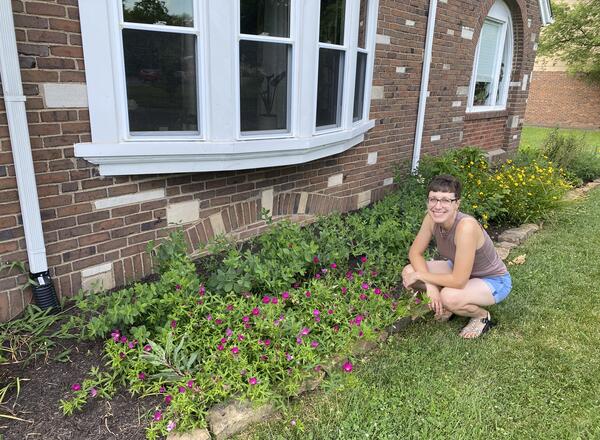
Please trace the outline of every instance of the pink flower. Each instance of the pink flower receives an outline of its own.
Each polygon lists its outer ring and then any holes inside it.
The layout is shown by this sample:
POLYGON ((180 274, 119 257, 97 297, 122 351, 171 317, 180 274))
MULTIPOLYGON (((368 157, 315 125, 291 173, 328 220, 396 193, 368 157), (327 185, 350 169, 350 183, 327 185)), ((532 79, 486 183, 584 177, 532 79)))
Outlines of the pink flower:
POLYGON ((290 422, 290 423, 292 426, 296 426, 296 420, 292 419, 290 422))
POLYGON ((135 343, 132 341, 131 340, 128 344, 128 346, 131 350, 132 349, 135 347, 135 343))
POLYGON ((315 319, 315 322, 320 322, 321 318, 318 316, 317 316, 313 319, 315 319))
POLYGON ((214 318, 213 317, 212 314, 208 314, 206 317, 207 320, 210 321, 214 318))
POLYGON ((235 307, 231 304, 229 304, 226 306, 226 310, 228 311, 232 311, 234 308, 235 307))
POLYGON ((289 292, 285 291, 282 293, 282 297, 284 300, 289 298, 290 296, 289 292))
POLYGON ((300 333, 302 335, 308 335, 310 333, 310 329, 306 327, 302 328, 302 329, 300 333))
POLYGON ((269 304, 271 300, 272 299, 268 296, 264 296, 262 299, 262 303, 265 304, 269 304))
POLYGON ((363 294, 362 293, 359 297, 360 300, 367 300, 367 295, 363 294))
POLYGON ((360 259, 361 262, 364 263, 367 261, 367 257, 365 256, 361 256, 360 259))
POLYGON ((170 324, 171 328, 175 329, 177 325, 177 321, 176 320, 172 320, 170 324))
POLYGON ((231 328, 227 328, 225 332, 225 333, 227 337, 231 337, 233 333, 232 329, 231 328))
POLYGON ((313 315, 315 316, 319 316, 320 315, 320 311, 318 309, 314 309, 313 311, 313 315))
POLYGON ((251 315, 258 316, 260 313, 260 309, 258 308, 253 308, 251 312, 253 314, 251 315))
POLYGON ((120 337, 120 333, 119 330, 114 330, 111 334, 111 336, 114 342, 119 342, 120 337))
POLYGON ((120 359, 124 359, 126 356, 127 355, 123 352, 120 352, 119 355, 120 359))
POLYGON ((348 290, 347 287, 342 287, 341 290, 343 295, 346 295, 348 290))
POLYGON ((166 392, 166 388, 163 386, 162 385, 159 389, 160 394, 161 393, 165 393, 166 392))
POLYGON ((167 425, 166 430, 170 432, 171 431, 176 427, 176 422, 174 421, 169 421, 167 425))
POLYGON ((265 341, 264 339, 264 345, 266 346, 270 346, 271 342, 271 340, 270 339, 266 339, 265 341))
POLYGON ((297 337, 296 340, 297 344, 300 345, 303 343, 303 339, 301 337, 297 337))
POLYGON ((238 341, 243 341, 245 338, 246 337, 242 334, 239 334, 237 337, 238 341))
POLYGON ((414 301, 414 303, 418 305, 419 304, 422 302, 420 298, 415 298, 414 301))
POLYGON ((228 341, 227 340, 226 338, 221 338, 220 342, 222 343, 220 344, 224 344, 228 341))
POLYGON ((314 367, 314 371, 319 372, 322 370, 322 366, 321 365, 317 365, 314 367))
POLYGON ((334 310, 332 309, 328 309, 327 313, 330 315, 332 315, 334 312, 334 310))
POLYGON ((194 380, 192 379, 190 380, 188 380, 187 385, 187 387, 191 389, 194 385, 194 380))
POLYGON ((271 303, 274 304, 278 304, 278 298, 276 297, 272 297, 271 299, 271 303))
POLYGON ((296 282, 297 283, 293 283, 292 286, 293 288, 297 289, 300 285, 300 284, 296 282))
POLYGON ((223 351, 224 350, 224 346, 223 344, 219 344, 218 346, 217 344, 217 348, 219 351, 223 351))
POLYGON ((375 271, 371 271, 371 275, 372 277, 376 277, 378 274, 379 273, 375 271))
POLYGON ((328 272, 328 269, 324 268, 322 268, 321 271, 324 275, 325 274, 328 272))
POLYGON ((249 316, 243 316, 242 321, 245 323, 249 322, 250 319, 249 316))
POLYGON ((200 296, 204 296, 206 291, 205 286, 201 284, 199 288, 199 291, 198 292, 200 296))
POLYGON ((289 361, 293 360, 293 356, 290 354, 286 352, 285 355, 286 355, 286 359, 289 361))
POLYGON ((344 371, 350 373, 348 372, 352 372, 353 368, 352 362, 348 361, 344 363, 342 368, 343 368, 344 371))
POLYGON ((171 395, 167 395, 164 400, 166 405, 170 405, 171 401, 172 401, 172 397, 171 395))
POLYGON ((148 344, 146 344, 143 348, 144 351, 147 352, 151 352, 152 350, 152 346, 148 344))
POLYGON ((335 269, 337 268, 337 264, 335 263, 331 263, 330 266, 331 269, 335 269))
POLYGON ((81 385, 78 383, 74 383, 73 385, 72 383, 71 390, 74 391, 79 391, 81 389, 81 385))
POLYGON ((369 289, 369 284, 365 282, 364 281, 361 285, 361 288, 365 290, 369 289))
POLYGON ((120 342, 122 343, 126 343, 127 341, 127 337, 123 336, 120 337, 120 342))
POLYGON ((320 260, 318 260, 320 259, 316 256, 313 257, 313 262, 314 264, 318 264, 320 260))
POLYGON ((237 355, 239 352, 239 348, 236 346, 235 346, 231 348, 231 352, 233 355, 237 355))
POLYGON ((314 278, 316 279, 320 279, 321 277, 321 275, 317 273, 318 274, 315 274, 314 278))
POLYGON ((359 276, 362 276, 364 272, 362 271, 364 270, 358 270, 357 273, 359 276))
POLYGON ((176 290, 181 290, 181 285, 179 284, 178 283, 175 287, 176 290))
POLYGON ((256 385, 257 383, 258 382, 256 377, 250 377, 248 380, 249 384, 252 385, 256 385))
POLYGON ((307 290, 305 293, 306 298, 310 298, 311 296, 311 292, 307 290))
POLYGON ((360 331, 359 332, 358 336, 361 337, 364 335, 363 331, 362 330, 360 331))
POLYGON ((153 418, 154 421, 160 421, 162 418, 162 412, 158 410, 156 411, 155 412, 153 418))
POLYGON ((142 381, 145 380, 146 377, 145 373, 141 372, 138 374, 138 378, 142 381))
POLYGON ((379 288, 375 288, 374 290, 374 294, 376 295, 380 295, 381 293, 381 289, 379 288))
POLYGON ((261 355, 260 358, 261 361, 266 362, 268 360, 268 356, 264 355, 261 355))
POLYGON ((312 341, 311 343, 311 347, 313 348, 317 348, 319 344, 317 341, 312 341))
POLYGON ((183 386, 179 386, 178 389, 179 393, 184 393, 186 392, 186 388, 183 386))
POLYGON ((216 325, 220 325, 224 322, 220 319, 216 319, 215 322, 216 325))
POLYGON ((93 387, 90 390, 90 396, 93 397, 91 398, 96 397, 97 393, 97 389, 93 387))
POLYGON ((339 325, 337 324, 336 323, 333 327, 333 330, 336 334, 339 330, 339 325))

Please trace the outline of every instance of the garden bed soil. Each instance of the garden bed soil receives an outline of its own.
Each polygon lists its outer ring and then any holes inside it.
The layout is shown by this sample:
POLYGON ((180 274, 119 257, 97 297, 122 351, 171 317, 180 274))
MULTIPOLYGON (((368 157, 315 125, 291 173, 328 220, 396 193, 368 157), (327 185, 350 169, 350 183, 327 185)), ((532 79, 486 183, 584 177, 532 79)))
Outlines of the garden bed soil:
POLYGON ((103 365, 102 352, 103 342, 69 342, 65 347, 55 348, 48 358, 68 348, 72 350, 68 362, 63 362, 39 360, 25 368, 18 364, 0 366, 0 388, 20 378, 20 391, 17 397, 14 386, 10 389, 0 410, 0 415, 9 413, 26 421, 14 420, 0 416, 0 440, 99 440, 112 439, 145 440, 145 428, 149 420, 148 413, 158 403, 157 399, 133 397, 126 391, 118 392, 111 401, 100 398, 90 399, 83 409, 70 416, 64 416, 59 406, 60 399, 66 398, 71 394, 70 387, 74 382, 82 382, 91 367, 103 365))

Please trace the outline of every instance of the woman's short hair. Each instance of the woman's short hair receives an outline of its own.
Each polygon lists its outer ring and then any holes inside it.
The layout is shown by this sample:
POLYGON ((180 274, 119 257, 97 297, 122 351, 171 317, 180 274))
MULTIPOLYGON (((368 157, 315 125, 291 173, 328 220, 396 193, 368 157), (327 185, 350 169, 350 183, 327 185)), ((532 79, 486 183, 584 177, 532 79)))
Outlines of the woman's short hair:
POLYGON ((428 193, 432 191, 435 192, 451 192, 455 194, 456 200, 461 198, 462 183, 456 177, 446 174, 435 176, 431 181, 428 186, 428 193))

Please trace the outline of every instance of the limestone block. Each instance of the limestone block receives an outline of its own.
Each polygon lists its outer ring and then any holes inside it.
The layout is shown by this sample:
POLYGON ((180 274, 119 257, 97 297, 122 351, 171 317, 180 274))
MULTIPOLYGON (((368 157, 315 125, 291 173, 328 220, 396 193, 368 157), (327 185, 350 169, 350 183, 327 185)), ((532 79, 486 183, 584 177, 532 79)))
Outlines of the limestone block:
POLYGON ((378 155, 378 153, 376 152, 372 152, 368 154, 367 161, 367 165, 372 165, 377 163, 378 155))
POLYGON ((221 213, 210 215, 209 220, 215 236, 226 233, 226 230, 223 221, 221 213))
POLYGON ((41 85, 41 88, 46 108, 88 108, 87 93, 87 88, 85 84, 73 83, 46 83, 41 85))
POLYGON ((384 86, 373 86, 372 89, 371 98, 372 100, 383 99, 384 97, 384 86))
POLYGON ((200 219, 199 214, 200 207, 199 200, 194 200, 171 204, 167 208, 167 221, 169 225, 189 223, 200 219))
POLYGON ((273 188, 270 188, 263 191, 262 190, 261 197, 261 204, 262 208, 267 209, 272 217, 273 213, 273 204, 274 192, 273 188))
POLYGON ((388 178, 384 179, 383 184, 383 186, 387 186, 393 184, 393 177, 388 178))
POLYGON ((496 251, 498 255, 502 260, 506 260, 507 259, 510 252, 510 249, 502 247, 496 246, 496 251))
POLYGON ((343 174, 341 173, 339 174, 333 175, 328 178, 328 187, 332 187, 342 185, 343 181, 343 174))
POLYGON ((390 36, 385 35, 381 34, 377 34, 376 37, 376 44, 384 44, 389 45, 391 42, 390 36))
POLYGON ((502 162, 506 159, 507 153, 504 149, 496 149, 488 152, 486 153, 489 164, 495 164, 501 162, 502 162))
POLYGON ((469 27, 463 26, 461 30, 461 37, 465 39, 472 40, 474 33, 474 29, 469 27))
POLYGON ((249 425, 263 421, 276 413, 275 408, 270 404, 254 407, 250 401, 234 401, 215 406, 207 412, 207 419, 211 430, 216 440, 226 439, 246 429, 249 425))
POLYGON ((298 214, 304 214, 306 213, 306 209, 308 197, 308 193, 306 192, 301 192, 300 197, 298 209, 298 214))
POLYGON ((371 192, 372 191, 368 190, 358 194, 358 196, 357 207, 360 208, 364 207, 370 204, 371 200, 371 192))
POLYGON ((115 281, 112 269, 112 263, 106 263, 104 264, 84 269, 81 273, 82 285, 82 289, 86 291, 99 291, 108 290, 115 287, 115 281))
POLYGON ((211 436, 209 432, 205 427, 201 429, 197 429, 193 431, 185 433, 172 433, 167 436, 167 440, 211 440, 211 436))
POLYGON ((520 244, 524 241, 525 237, 525 233, 517 228, 513 228, 515 229, 510 229, 503 232, 498 238, 499 241, 515 243, 516 245, 520 244))
POLYGON ((505 248, 510 250, 518 246, 517 245, 517 244, 511 242, 501 241, 496 244, 497 247, 500 247, 505 248))

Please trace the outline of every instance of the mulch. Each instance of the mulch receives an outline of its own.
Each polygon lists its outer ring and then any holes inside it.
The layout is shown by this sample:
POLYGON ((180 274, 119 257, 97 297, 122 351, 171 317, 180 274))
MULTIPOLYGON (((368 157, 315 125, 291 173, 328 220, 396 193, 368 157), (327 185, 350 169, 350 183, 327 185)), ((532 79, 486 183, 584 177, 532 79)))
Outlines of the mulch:
POLYGON ((145 439, 145 428, 149 420, 148 414, 159 401, 154 398, 141 399, 137 396, 133 397, 124 390, 115 395, 112 400, 105 400, 98 397, 89 400, 82 410, 70 416, 64 416, 58 402, 71 394, 70 388, 73 383, 83 381, 91 367, 103 365, 102 353, 103 341, 92 342, 68 342, 65 347, 56 348, 53 352, 59 352, 67 348, 71 348, 70 360, 66 363, 47 360, 38 360, 25 368, 18 364, 0 366, 0 387, 20 377, 21 383, 20 391, 17 397, 14 386, 9 392, 0 408, 0 414, 7 414, 7 408, 16 416, 27 421, 13 420, 0 416, 0 440, 93 440, 116 439, 139 440, 145 439))

